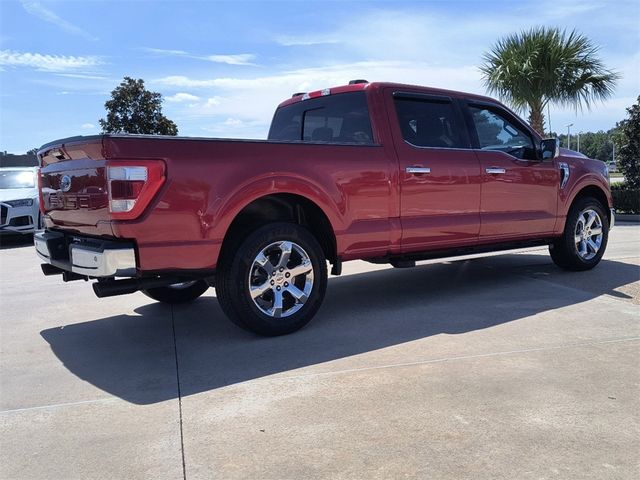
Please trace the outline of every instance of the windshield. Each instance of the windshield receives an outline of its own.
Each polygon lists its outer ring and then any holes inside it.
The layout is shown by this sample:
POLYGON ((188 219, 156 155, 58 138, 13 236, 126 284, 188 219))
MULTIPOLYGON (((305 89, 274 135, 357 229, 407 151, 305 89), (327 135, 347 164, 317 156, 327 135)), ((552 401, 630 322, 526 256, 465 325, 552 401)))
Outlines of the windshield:
POLYGON ((35 179, 32 171, 16 170, 7 170, 5 171, 0 171, 0 189, 8 189, 31 188, 35 188, 35 179))

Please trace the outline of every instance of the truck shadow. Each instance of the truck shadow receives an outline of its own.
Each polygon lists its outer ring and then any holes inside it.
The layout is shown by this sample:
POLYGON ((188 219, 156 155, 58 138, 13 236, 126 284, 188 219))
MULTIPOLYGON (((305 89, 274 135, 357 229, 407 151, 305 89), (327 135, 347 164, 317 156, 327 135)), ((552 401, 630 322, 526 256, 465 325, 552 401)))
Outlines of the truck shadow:
POLYGON ((0 237, 0 250, 8 249, 29 247, 33 247, 34 243, 33 234, 2 234, 0 237))
MULTIPOLYGON (((136 404, 150 404, 177 397, 176 356, 178 361, 181 395, 186 396, 272 375, 283 374, 296 375, 295 369, 311 366, 315 372, 331 368, 322 364, 440 334, 461 334, 519 320, 536 314, 583 302, 604 294, 630 298, 616 289, 638 280, 640 272, 637 266, 605 260, 593 271, 577 273, 563 272, 551 264, 547 255, 506 255, 474 260, 428 265, 404 271, 389 269, 345 276, 331 279, 324 305, 316 318, 308 327, 293 335, 274 338, 261 338, 241 330, 226 320, 214 296, 206 296, 188 305, 172 307, 154 303, 135 309, 136 315, 121 315, 45 330, 40 333, 56 355, 73 374, 111 394, 136 404)), ((430 357, 425 345, 424 358, 430 357)), ((556 320, 560 329, 563 319, 556 320)))

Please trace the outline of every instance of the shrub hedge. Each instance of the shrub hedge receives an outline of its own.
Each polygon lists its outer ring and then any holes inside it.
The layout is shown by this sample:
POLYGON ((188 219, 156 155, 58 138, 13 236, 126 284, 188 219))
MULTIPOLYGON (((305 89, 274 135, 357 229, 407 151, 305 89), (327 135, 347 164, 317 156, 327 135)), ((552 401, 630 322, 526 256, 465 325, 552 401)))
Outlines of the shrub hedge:
POLYGON ((640 214, 640 189, 633 189, 625 188, 624 185, 613 185, 612 188, 613 203, 617 213, 627 213, 640 214))

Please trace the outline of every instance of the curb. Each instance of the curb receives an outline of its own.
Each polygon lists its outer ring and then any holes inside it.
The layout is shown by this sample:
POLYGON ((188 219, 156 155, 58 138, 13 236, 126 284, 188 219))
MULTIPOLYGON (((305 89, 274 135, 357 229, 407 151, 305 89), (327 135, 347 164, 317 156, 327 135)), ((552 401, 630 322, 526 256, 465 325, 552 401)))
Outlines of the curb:
POLYGON ((615 219, 616 223, 640 223, 640 214, 624 214, 616 213, 615 215, 615 219))

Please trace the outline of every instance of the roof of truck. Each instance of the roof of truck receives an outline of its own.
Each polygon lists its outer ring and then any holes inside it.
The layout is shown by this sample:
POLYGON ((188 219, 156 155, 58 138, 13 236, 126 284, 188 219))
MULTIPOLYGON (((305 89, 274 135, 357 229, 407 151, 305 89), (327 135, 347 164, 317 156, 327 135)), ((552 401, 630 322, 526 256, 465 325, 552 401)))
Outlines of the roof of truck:
POLYGON ((470 93, 433 87, 389 82, 368 82, 337 86, 305 93, 296 94, 291 98, 285 100, 278 105, 278 108, 310 99, 325 96, 350 92, 379 89, 388 87, 402 89, 409 89, 413 90, 418 89, 425 93, 451 96, 458 97, 462 96, 479 100, 495 102, 495 99, 486 96, 470 93))

